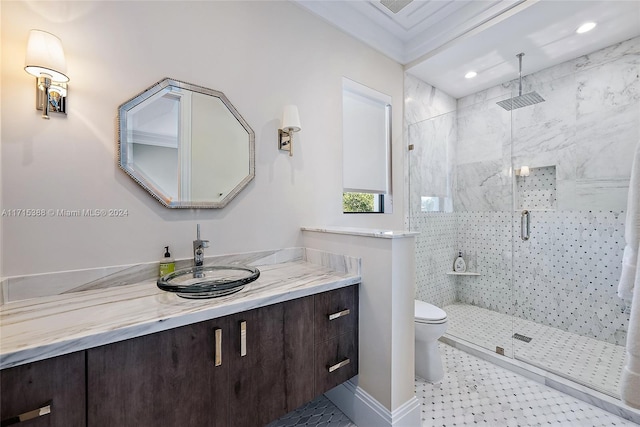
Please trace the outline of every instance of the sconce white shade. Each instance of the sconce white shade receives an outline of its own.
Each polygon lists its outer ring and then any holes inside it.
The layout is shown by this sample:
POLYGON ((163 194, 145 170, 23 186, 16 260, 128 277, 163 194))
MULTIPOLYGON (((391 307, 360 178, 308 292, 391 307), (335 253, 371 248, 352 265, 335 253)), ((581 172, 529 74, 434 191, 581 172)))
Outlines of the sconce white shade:
POLYGON ((52 81, 64 83, 70 81, 66 74, 66 62, 61 40, 56 36, 50 33, 39 30, 31 30, 29 36, 25 64, 25 71, 37 77, 44 75, 49 75, 52 81))
POLYGON ((293 105, 286 105, 284 108, 282 122, 282 129, 291 132, 291 131, 296 132, 301 130, 301 127, 298 110, 297 106, 293 105))
POLYGON ((530 168, 527 166, 522 166, 520 170, 520 176, 526 177, 530 175, 530 168))

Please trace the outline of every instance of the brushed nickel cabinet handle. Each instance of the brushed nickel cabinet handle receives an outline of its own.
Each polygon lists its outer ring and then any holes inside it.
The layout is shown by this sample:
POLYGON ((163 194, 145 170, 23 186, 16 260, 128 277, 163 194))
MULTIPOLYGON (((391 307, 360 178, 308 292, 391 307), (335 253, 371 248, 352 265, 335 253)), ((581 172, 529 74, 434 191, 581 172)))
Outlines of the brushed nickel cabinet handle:
POLYGON ((221 366, 222 364, 222 329, 217 327, 214 331, 215 337, 215 347, 214 354, 215 366, 221 366))
POLYGON ((1 421, 0 426, 3 427, 16 424, 39 417, 46 415, 51 413, 51 409, 52 401, 48 401, 41 407, 21 414, 1 421))
POLYGON ((328 315, 329 321, 334 320, 336 319, 347 315, 350 314, 350 309, 347 309, 328 315))
POLYGON ((247 332, 247 328, 246 321, 242 321, 240 324, 240 342, 241 346, 240 351, 240 356, 242 357, 246 356, 247 352, 246 344, 247 332))
POLYGON ((328 372, 330 373, 347 365, 350 363, 350 359, 348 358, 334 365, 328 367, 328 372))

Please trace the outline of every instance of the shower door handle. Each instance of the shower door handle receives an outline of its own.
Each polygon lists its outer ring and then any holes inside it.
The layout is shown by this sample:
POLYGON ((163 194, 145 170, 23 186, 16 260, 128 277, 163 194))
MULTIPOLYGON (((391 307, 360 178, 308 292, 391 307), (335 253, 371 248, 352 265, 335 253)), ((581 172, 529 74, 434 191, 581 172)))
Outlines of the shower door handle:
POLYGON ((521 238, 524 242, 525 241, 529 240, 530 236, 530 212, 527 210, 523 210, 521 214, 521 238))

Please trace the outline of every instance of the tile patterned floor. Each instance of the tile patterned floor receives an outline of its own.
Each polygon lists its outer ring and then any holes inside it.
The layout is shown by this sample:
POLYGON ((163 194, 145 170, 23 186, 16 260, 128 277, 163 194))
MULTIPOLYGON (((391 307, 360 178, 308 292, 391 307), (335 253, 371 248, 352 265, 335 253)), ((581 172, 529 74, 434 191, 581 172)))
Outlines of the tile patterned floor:
POLYGON ((285 427, 302 426, 325 427, 357 427, 335 405, 324 396, 320 396, 307 404, 287 414, 278 420, 267 425, 267 427, 285 427))
POLYGON ((482 425, 495 427, 526 426, 596 427, 603 426, 637 426, 635 424, 581 401, 449 346, 444 344, 439 344, 446 374, 442 382, 437 384, 429 384, 418 378, 415 383, 416 395, 422 402, 422 427, 441 426, 475 426, 482 425))
POLYGON ((444 307, 450 321, 447 333, 493 351, 498 346, 503 347, 506 356, 515 358, 587 386, 619 399, 619 383, 625 356, 625 348, 511 316, 467 304, 454 304, 444 307), (534 338, 528 343, 510 338, 515 333, 534 338))
MULTIPOLYGON (((469 426, 512 427, 538 427, 542 426, 571 427, 638 426, 633 423, 588 404, 457 349, 441 343, 440 350, 446 372, 443 381, 437 384, 430 384, 417 377, 415 381, 416 396, 422 402, 422 425, 414 427, 464 427, 469 426)), ((321 427, 357 427, 325 397, 321 397, 272 423, 268 427, 316 426, 321 427)))

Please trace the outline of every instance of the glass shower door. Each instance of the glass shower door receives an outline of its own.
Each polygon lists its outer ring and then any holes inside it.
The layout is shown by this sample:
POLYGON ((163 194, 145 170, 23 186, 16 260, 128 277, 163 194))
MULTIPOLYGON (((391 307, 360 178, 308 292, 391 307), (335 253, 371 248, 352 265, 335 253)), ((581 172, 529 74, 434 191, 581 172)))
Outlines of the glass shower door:
POLYGON ((638 58, 616 57, 611 50, 605 55, 595 54, 588 62, 585 58, 574 60, 581 67, 569 67, 565 64, 527 76, 524 92, 536 91, 545 101, 512 110, 513 225, 514 293, 514 357, 558 375, 613 396, 618 396, 618 384, 624 357, 624 348, 629 315, 627 306, 616 294, 624 245, 624 224, 632 154, 640 132, 640 103, 636 95, 614 92, 618 84, 612 76, 626 76, 631 70, 636 76, 629 85, 638 87, 638 58))
POLYGON ((456 246, 468 260, 468 271, 477 274, 456 276, 456 304, 450 308, 450 334, 490 351, 513 358, 513 297, 512 217, 511 138, 511 114, 498 106, 498 102, 510 96, 509 87, 498 90, 488 90, 458 100, 455 169, 454 211, 456 218, 456 246))

